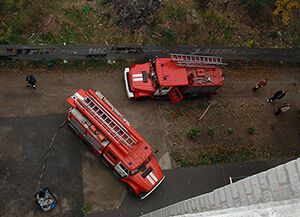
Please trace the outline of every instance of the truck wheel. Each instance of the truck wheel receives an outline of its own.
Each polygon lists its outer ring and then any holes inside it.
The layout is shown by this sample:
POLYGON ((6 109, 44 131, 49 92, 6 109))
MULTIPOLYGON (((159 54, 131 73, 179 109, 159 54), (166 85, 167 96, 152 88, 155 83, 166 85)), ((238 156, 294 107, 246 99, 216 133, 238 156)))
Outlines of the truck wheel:
POLYGON ((134 194, 134 192, 132 188, 132 187, 127 184, 126 187, 127 190, 130 195, 134 194))

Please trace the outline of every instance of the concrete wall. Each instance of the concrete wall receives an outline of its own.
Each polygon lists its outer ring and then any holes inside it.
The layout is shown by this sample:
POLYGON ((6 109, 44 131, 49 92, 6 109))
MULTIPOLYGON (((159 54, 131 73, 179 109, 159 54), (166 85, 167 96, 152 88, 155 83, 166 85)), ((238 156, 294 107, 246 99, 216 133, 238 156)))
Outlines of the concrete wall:
POLYGON ((257 174, 221 188, 217 189, 212 192, 189 199, 169 206, 147 214, 143 215, 143 217, 156 217, 175 216, 190 213, 198 213, 215 210, 218 210, 236 207, 248 206, 261 203, 268 203, 274 201, 279 201, 290 200, 300 198, 300 158, 297 159, 276 167, 264 172, 257 174))
POLYGON ((232 208, 221 210, 206 212, 190 214, 181 215, 179 216, 190 217, 299 217, 300 215, 300 199, 284 201, 277 202, 273 202, 261 204, 252 205, 243 207, 236 208, 232 208))

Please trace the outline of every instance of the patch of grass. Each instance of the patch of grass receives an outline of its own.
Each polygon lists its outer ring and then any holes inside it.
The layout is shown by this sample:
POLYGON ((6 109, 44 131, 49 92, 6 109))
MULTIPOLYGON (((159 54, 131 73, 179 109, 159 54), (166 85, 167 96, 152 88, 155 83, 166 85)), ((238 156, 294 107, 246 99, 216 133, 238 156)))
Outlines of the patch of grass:
POLYGON ((234 133, 234 129, 230 127, 231 128, 227 128, 228 135, 229 133, 230 135, 234 133))
POLYGON ((17 44, 21 42, 24 42, 23 36, 24 30, 23 28, 25 24, 24 21, 25 20, 18 20, 20 19, 18 15, 19 14, 16 14, 13 16, 8 20, 0 22, 0 44, 17 44))
POLYGON ((217 39, 214 33, 210 33, 208 37, 208 42, 211 46, 212 45, 216 44, 217 40, 217 39))
POLYGON ((223 37, 225 41, 230 43, 233 39, 234 37, 234 29, 230 27, 226 27, 223 32, 223 37))
POLYGON ((211 138, 212 137, 215 135, 215 128, 210 126, 208 128, 208 134, 211 138))
POLYGON ((176 33, 173 29, 169 28, 165 28, 167 29, 163 29, 161 32, 161 34, 163 38, 166 45, 171 45, 175 43, 176 41, 176 33))
POLYGON ((273 7, 276 1, 277 0, 239 0, 240 2, 240 4, 244 5, 248 12, 251 17, 255 18, 255 17, 260 15, 264 13, 265 11, 265 7, 268 6, 273 7))
POLYGON ((254 135, 256 131, 254 127, 249 127, 248 129, 247 127, 247 131, 250 135, 254 135))
POLYGON ((171 3, 166 3, 166 6, 164 10, 164 14, 165 14, 167 19, 169 20, 176 21, 181 21, 185 20, 187 12, 185 8, 180 5, 178 5, 177 0, 175 2, 171 3))
POLYGON ((52 32, 48 32, 46 33, 42 33, 40 37, 40 40, 38 40, 42 43, 47 44, 57 44, 58 41, 56 37, 54 36, 52 32))
POLYGON ((170 154, 172 159, 181 167, 190 167, 194 165, 192 161, 188 158, 178 149, 173 149, 170 154))
POLYGON ((206 165, 220 163, 227 163, 244 161, 250 159, 251 159, 256 156, 256 150, 254 146, 250 145, 245 145, 234 147, 227 147, 220 145, 216 145, 212 146, 208 149, 202 151, 199 155, 197 165, 206 165))
POLYGON ((74 27, 73 27, 69 25, 65 24, 62 28, 63 34, 63 39, 66 44, 72 44, 76 43, 78 35, 75 30, 74 27))
POLYGON ((254 39, 250 39, 246 42, 248 43, 246 44, 248 48, 253 48, 255 45, 255 40, 254 39))
POLYGON ((89 4, 87 4, 83 6, 82 9, 82 13, 84 16, 88 15, 92 8, 91 7, 89 4))
POLYGON ((88 212, 92 211, 93 207, 93 204, 87 203, 85 203, 81 208, 81 209, 83 213, 90 213, 88 212))
POLYGON ((200 133, 200 129, 198 128, 191 128, 187 135, 190 139, 194 140, 198 137, 200 133))
POLYGON ((208 7, 209 2, 210 4, 210 0, 202 0, 198 1, 199 0, 195 1, 194 2, 196 10, 203 11, 207 9, 208 7))

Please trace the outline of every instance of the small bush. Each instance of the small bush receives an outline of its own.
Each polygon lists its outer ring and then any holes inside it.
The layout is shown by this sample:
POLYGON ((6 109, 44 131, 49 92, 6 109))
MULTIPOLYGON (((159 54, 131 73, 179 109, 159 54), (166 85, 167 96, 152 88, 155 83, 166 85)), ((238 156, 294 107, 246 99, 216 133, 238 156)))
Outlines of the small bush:
POLYGON ((255 44, 255 40, 253 39, 249 39, 247 42, 247 47, 249 48, 253 48, 255 44))
POLYGON ((171 152, 171 158, 181 167, 190 167, 194 165, 192 161, 185 156, 179 149, 173 149, 171 152))
POLYGON ((200 130, 199 128, 192 128, 187 135, 188 135, 189 138, 194 140, 195 139, 199 136, 200 130))
POLYGON ((210 0, 196 0, 195 3, 195 8, 200 11, 206 10, 207 9, 210 2, 210 0))
POLYGON ((81 209, 83 213, 87 213, 91 211, 92 211, 93 205, 89 203, 85 203, 82 207, 81 209))
POLYGON ((208 135, 212 137, 214 136, 215 132, 215 128, 210 126, 209 128, 208 126, 208 135))
POLYGON ((85 15, 86 17, 87 13, 88 15, 91 10, 92 9, 90 5, 87 4, 83 6, 82 11, 83 15, 85 15))
POLYGON ((169 28, 164 29, 162 31, 162 36, 165 38, 166 42, 164 42, 168 45, 174 44, 176 40, 176 33, 173 29, 169 28))
POLYGON ((206 150, 202 150, 199 156, 197 164, 200 165, 206 165, 219 163, 223 163, 238 162, 250 159, 256 156, 256 150, 254 146, 252 145, 245 145, 233 147, 232 146, 228 147, 220 145, 215 145, 206 150))
POLYGON ((234 129, 232 128, 228 128, 227 130, 228 134, 233 134, 234 133, 234 129))
POLYGON ((255 17, 260 15, 264 13, 266 7, 273 7, 276 0, 240 0, 240 3, 245 6, 250 16, 255 17))
POLYGON ((255 132, 256 131, 254 127, 249 127, 247 130, 250 135, 253 135, 255 132))
POLYGON ((208 39, 208 43, 211 45, 213 45, 217 43, 217 39, 215 35, 216 34, 211 33, 210 35, 209 33, 208 39))
POLYGON ((228 42, 232 42, 232 41, 234 37, 234 29, 230 27, 226 27, 226 28, 223 32, 223 36, 225 41, 228 42))

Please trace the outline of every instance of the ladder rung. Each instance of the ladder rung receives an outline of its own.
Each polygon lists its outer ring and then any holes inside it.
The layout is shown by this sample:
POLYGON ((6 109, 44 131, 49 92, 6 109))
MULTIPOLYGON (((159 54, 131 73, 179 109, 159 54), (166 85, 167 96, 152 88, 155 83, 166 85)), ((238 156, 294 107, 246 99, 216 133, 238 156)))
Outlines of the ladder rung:
POLYGON ((222 62, 223 57, 209 56, 203 56, 184 54, 171 54, 171 60, 181 64, 181 66, 189 66, 184 64, 195 63, 207 65, 215 65, 213 64, 222 65, 226 65, 226 64, 222 62))
POLYGON ((100 107, 95 103, 88 97, 87 97, 83 100, 89 108, 93 111, 94 115, 98 117, 110 130, 107 131, 113 138, 117 140, 117 142, 122 141, 126 144, 126 145, 131 147, 132 144, 135 144, 135 142, 123 129, 119 126, 114 121, 105 111, 101 109, 101 105, 100 107))

